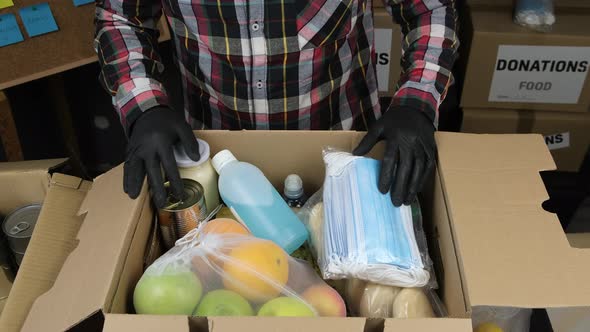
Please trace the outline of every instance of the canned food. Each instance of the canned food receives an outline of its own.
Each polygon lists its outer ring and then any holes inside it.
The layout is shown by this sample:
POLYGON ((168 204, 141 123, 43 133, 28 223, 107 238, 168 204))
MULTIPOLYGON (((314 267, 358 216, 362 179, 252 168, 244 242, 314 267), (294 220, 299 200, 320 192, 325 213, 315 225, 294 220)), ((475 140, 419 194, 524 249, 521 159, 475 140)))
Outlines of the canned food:
MULTIPOLYGON (((168 201, 166 207, 158 211, 158 221, 164 243, 167 248, 173 247, 176 241, 184 236, 191 230, 197 228, 202 221, 206 219, 207 213, 203 187, 196 181, 189 179, 182 179, 184 187, 184 196, 181 200, 177 200, 168 192, 168 201)), ((169 192, 170 187, 168 181, 165 185, 166 188, 169 192)))
POLYGON ((19 266, 28 245, 38 218, 42 206, 38 204, 32 204, 17 209, 10 213, 4 220, 2 226, 3 233, 5 234, 9 246, 14 255, 19 266))

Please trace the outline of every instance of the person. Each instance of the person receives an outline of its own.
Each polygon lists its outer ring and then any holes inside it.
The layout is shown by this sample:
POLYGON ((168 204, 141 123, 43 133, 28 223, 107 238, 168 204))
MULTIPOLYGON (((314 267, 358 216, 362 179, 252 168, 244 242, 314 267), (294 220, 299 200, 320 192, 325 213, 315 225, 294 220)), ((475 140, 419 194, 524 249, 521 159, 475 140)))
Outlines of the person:
POLYGON ((386 8, 402 29, 402 70, 391 105, 384 111, 380 109, 377 86, 372 0, 169 0, 97 0, 95 47, 102 69, 99 79, 110 94, 129 139, 124 169, 124 190, 133 199, 139 195, 146 173, 155 204, 162 208, 166 200, 162 168, 171 184, 171 193, 178 198, 183 191, 173 152, 173 145, 181 144, 193 160, 200 156, 192 130, 208 129, 369 130, 353 153, 360 155, 367 154, 378 141, 385 140, 386 144, 378 185, 382 193, 390 192, 394 205, 408 204, 414 199, 434 166, 436 150, 434 135, 438 119, 438 109, 452 80, 451 69, 455 60, 459 43, 456 35, 457 15, 454 0, 384 0, 386 8), (163 66, 157 47, 158 31, 156 25, 163 11, 171 28, 184 96, 184 113, 172 110, 161 80, 163 66))

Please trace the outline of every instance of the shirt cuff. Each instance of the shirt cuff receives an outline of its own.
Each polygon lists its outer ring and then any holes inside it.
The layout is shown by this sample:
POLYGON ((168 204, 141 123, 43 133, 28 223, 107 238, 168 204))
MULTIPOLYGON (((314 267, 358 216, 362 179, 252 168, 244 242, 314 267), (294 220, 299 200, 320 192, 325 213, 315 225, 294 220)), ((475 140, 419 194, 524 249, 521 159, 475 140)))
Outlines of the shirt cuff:
POLYGON ((438 107, 439 101, 428 91, 416 86, 406 86, 401 87, 395 94, 393 97, 390 107, 395 106, 409 107, 423 112, 430 120, 434 124, 435 128, 438 128, 438 107))
POLYGON ((156 106, 169 106, 168 96, 162 84, 155 80, 148 78, 135 78, 120 85, 116 94, 113 99, 113 103, 120 117, 121 122, 127 134, 134 122, 142 113, 156 106))

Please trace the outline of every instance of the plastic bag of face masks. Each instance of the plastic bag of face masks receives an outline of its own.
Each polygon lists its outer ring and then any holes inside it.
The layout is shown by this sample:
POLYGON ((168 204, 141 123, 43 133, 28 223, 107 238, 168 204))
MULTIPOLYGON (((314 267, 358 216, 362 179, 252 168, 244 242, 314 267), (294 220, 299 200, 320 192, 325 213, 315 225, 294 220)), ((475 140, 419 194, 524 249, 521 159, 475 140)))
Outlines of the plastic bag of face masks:
POLYGON ((515 23, 520 25, 537 31, 544 32, 550 31, 552 26, 555 22, 554 5, 552 0, 517 0, 515 5, 514 18, 515 23))
POLYGON ((271 241, 257 238, 249 234, 248 230, 236 221, 228 219, 218 219, 204 222, 199 228, 192 230, 185 236, 177 241, 175 246, 148 267, 135 287, 133 300, 135 309, 138 314, 156 314, 210 316, 346 316, 346 308, 343 300, 338 293, 324 282, 308 263, 291 257, 279 246, 271 241))
POLYGON ((528 309, 509 307, 476 306, 478 307, 473 307, 472 314, 472 321, 474 332, 494 331, 511 332, 529 332, 530 324, 530 318, 532 313, 532 309, 528 309))
POLYGON ((415 211, 420 216, 418 203, 415 207, 410 206, 394 207, 389 194, 383 195, 378 191, 377 184, 380 162, 371 158, 353 156, 349 153, 326 149, 324 155, 326 174, 323 191, 312 196, 300 213, 300 217, 310 231, 311 246, 315 253, 324 279, 341 279, 356 278, 387 285, 402 287, 422 287, 428 284, 432 287, 436 287, 435 278, 430 285, 432 264, 428 255, 421 220, 414 220, 415 211))

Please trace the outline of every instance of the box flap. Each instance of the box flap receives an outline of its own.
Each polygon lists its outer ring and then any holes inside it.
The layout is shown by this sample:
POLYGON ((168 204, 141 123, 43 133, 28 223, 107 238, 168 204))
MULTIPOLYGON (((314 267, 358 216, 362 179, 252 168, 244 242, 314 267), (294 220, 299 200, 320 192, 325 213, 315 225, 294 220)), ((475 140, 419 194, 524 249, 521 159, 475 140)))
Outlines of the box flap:
MULTIPOLYGON (((90 187, 90 183, 74 177, 55 173, 52 178, 52 184, 49 188, 32 237, 29 243, 26 254, 20 268, 4 310, 4 314, 0 318, 0 331, 19 331, 33 303, 37 297, 51 288, 67 256, 76 246, 75 237, 77 233, 81 219, 77 214, 80 205, 90 187), (69 183, 67 187, 59 185, 61 183, 69 183)), ((47 170, 47 164, 38 167, 30 169, 47 170)))
POLYGON ((437 318, 432 318, 430 319, 385 319, 384 332, 415 331, 425 331, 448 332, 472 332, 472 323, 470 319, 455 319, 447 318, 443 319, 437 318))
POLYGON ((570 246, 556 216, 543 210, 540 204, 549 199, 538 171, 555 169, 554 164, 541 135, 489 135, 437 133, 437 140, 439 151, 439 171, 442 181, 455 239, 468 299, 471 305, 486 305, 528 307, 590 306, 590 286, 588 282, 590 275, 590 250, 576 249, 570 246))
POLYGON ((0 188, 4 189, 0 191, 0 215, 4 215, 21 206, 33 203, 42 203, 49 185, 49 181, 48 170, 61 164, 68 159, 50 159, 48 160, 41 160, 0 163, 0 188))
POLYGON ((365 318, 337 318, 331 317, 313 318, 291 317, 214 317, 209 319, 209 328, 211 332, 229 332, 242 331, 246 329, 249 331, 264 332, 273 332, 277 331, 284 332, 302 332, 300 331, 315 332, 335 331, 344 332, 360 332, 364 331, 366 320, 365 318))
POLYGON ((127 332, 131 331, 152 332, 160 332, 164 331, 177 332, 189 332, 189 322, 188 317, 184 316, 140 315, 142 316, 126 314, 106 314, 102 332, 127 332))
POLYGON ((139 213, 147 196, 146 185, 137 200, 132 200, 122 191, 123 175, 123 167, 119 166, 95 179, 78 213, 84 214, 77 238, 78 245, 66 259, 52 288, 37 299, 23 327, 23 331, 64 330, 97 311, 103 309, 107 312, 128 250, 130 239, 135 229, 139 213))

